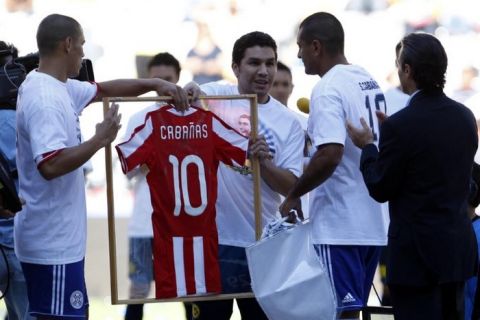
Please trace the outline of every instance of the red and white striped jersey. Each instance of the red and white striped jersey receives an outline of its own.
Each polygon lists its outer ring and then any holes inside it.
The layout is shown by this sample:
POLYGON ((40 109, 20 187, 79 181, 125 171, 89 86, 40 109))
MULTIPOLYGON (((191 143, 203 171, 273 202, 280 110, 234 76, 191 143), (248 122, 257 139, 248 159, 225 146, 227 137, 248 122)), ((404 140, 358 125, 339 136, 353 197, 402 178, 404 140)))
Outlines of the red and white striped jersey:
POLYGON ((150 189, 153 212, 152 219, 154 239, 154 273, 156 288, 156 298, 168 298, 196 294, 217 293, 221 291, 220 275, 218 261, 218 238, 215 219, 215 205, 217 197, 217 169, 220 161, 230 166, 244 166, 248 140, 212 113, 204 110, 192 107, 182 115, 172 107, 167 105, 146 115, 144 124, 135 129, 129 140, 116 146, 122 164, 122 168, 125 173, 144 163, 149 169, 147 180, 150 189))

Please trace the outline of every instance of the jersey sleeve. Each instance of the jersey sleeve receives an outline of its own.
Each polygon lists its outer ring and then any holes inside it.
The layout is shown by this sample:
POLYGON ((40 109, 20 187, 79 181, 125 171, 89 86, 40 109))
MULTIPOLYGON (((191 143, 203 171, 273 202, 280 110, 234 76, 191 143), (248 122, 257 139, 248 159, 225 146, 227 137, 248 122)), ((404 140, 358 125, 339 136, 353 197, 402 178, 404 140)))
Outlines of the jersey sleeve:
POLYGON ((334 95, 322 95, 314 98, 311 103, 312 105, 310 109, 311 110, 308 123, 308 133, 313 145, 317 147, 324 144, 333 143, 344 145, 346 140, 345 115, 340 96, 334 95))
POLYGON ((146 119, 144 124, 136 128, 128 140, 117 145, 116 148, 121 164, 123 172, 126 173, 140 165, 146 163, 153 147, 151 144, 153 132, 152 118, 149 115, 146 119))
POLYGON ((85 81, 81 81, 69 79, 67 83, 67 89, 71 97, 74 104, 74 108, 77 113, 81 113, 81 112, 87 105, 93 101, 97 94, 97 84, 85 81))
POLYGON ((248 144, 248 139, 232 128, 227 124, 217 117, 213 116, 212 119, 212 129, 215 135, 215 147, 217 156, 220 161, 228 165, 235 166, 243 166, 246 160, 248 144))

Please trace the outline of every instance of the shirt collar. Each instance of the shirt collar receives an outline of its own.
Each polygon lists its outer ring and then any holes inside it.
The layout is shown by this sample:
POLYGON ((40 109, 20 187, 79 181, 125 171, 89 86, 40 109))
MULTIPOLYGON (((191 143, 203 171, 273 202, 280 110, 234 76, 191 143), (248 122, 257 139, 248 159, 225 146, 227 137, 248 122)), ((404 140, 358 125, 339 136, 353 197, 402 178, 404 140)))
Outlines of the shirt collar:
POLYGON ((416 91, 412 93, 406 103, 406 106, 409 106, 411 101, 416 94, 422 90, 418 89, 416 91))

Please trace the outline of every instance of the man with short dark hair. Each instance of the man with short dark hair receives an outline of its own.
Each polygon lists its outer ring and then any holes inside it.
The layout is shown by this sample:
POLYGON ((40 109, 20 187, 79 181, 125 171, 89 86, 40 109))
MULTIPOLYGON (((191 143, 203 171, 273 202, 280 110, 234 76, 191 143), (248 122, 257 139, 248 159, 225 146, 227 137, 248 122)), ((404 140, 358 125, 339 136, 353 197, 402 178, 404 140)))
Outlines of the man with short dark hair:
MULTIPOLYGON (((256 94, 258 98, 259 137, 255 141, 251 140, 251 144, 249 148, 251 156, 259 159, 262 182, 261 186, 262 200, 262 225, 266 225, 269 220, 276 219, 276 214, 280 199, 295 182, 302 169, 304 138, 301 126, 293 114, 276 100, 271 98, 268 94, 275 76, 277 60, 277 46, 272 37, 266 33, 255 31, 244 35, 235 41, 232 54, 232 68, 239 85, 232 85, 219 82, 213 82, 201 85, 201 90, 207 95, 223 95, 256 94)), ((222 280, 222 293, 250 292, 251 288, 245 248, 255 242, 254 214, 252 178, 250 173, 242 173, 220 164, 218 175, 217 222, 219 238, 219 258, 222 280)), ((206 319, 229 320, 233 309, 233 299, 203 302, 194 302, 192 311, 194 320, 206 319)), ((242 318, 259 320, 267 319, 255 298, 236 299, 242 318)), ((248 105, 245 101, 239 100, 222 101, 226 109, 248 105)))
POLYGON ((135 96, 151 91, 174 97, 174 103, 180 111, 188 108, 187 94, 182 88, 161 79, 124 79, 98 83, 83 82, 69 78, 78 76, 82 64, 84 37, 80 24, 73 18, 53 13, 42 20, 37 30, 37 43, 39 51, 39 68, 29 73, 19 89, 17 113, 17 159, 20 187, 20 195, 26 202, 22 210, 15 218, 15 252, 21 262, 26 280, 31 314, 39 319, 88 319, 88 300, 84 276, 84 262, 86 242, 86 213, 83 165, 94 153, 114 140, 120 127, 120 117, 117 105, 113 105, 106 114, 104 120, 96 125, 96 131, 92 139, 82 142, 78 116, 90 102, 109 96, 135 96))
POLYGON ((342 25, 334 15, 324 12, 318 12, 309 16, 300 24, 297 39, 299 49, 298 56, 303 61, 306 74, 318 75, 322 77, 312 91, 308 127, 308 133, 313 145, 316 149, 302 175, 291 190, 280 208, 282 215, 292 215, 291 208, 300 211, 300 197, 311 190, 309 215, 313 224, 312 240, 317 253, 326 266, 336 291, 337 307, 340 319, 359 319, 359 312, 367 303, 372 282, 379 259, 381 247, 386 244, 387 217, 383 214, 379 203, 371 199, 365 186, 358 165, 360 152, 348 137, 345 126, 345 120, 371 116, 370 128, 378 133, 378 121, 370 115, 374 110, 386 106, 383 94, 377 83, 365 69, 356 65, 349 64, 344 54, 344 33, 342 25))
MULTIPOLYGON (((474 275, 477 269, 477 253, 476 240, 469 217, 466 213, 474 155, 478 145, 477 127, 472 112, 461 104, 447 97, 443 91, 448 62, 446 52, 438 39, 428 34, 414 33, 406 36, 396 46, 396 62, 402 90, 411 96, 405 107, 381 123, 379 148, 375 145, 372 132, 362 118, 362 129, 348 124, 349 134, 356 146, 362 149, 360 165, 364 181, 372 198, 382 202, 389 201, 390 222, 387 252, 387 283, 390 289, 395 319, 401 320, 430 319, 463 319, 465 280, 474 275)), ((379 114, 380 120, 385 118, 384 114, 379 114)))
POLYGON ((148 63, 147 68, 148 74, 150 78, 159 78, 169 82, 175 83, 175 84, 179 81, 181 69, 179 61, 171 54, 168 52, 161 52, 152 57, 148 63))

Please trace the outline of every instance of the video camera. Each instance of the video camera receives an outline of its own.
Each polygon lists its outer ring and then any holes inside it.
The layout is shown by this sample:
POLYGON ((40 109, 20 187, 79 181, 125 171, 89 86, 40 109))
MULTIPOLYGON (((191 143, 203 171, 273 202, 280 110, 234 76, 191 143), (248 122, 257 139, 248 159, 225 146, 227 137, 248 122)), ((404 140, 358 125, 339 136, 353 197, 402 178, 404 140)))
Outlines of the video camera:
POLYGON ((22 205, 17 193, 12 175, 12 174, 9 170, 8 162, 2 152, 0 150, 0 200, 1 198, 0 208, 6 209, 14 213, 19 211, 22 209, 22 205))
MULTIPOLYGON (((39 61, 39 57, 38 53, 32 53, 25 56, 14 59, 2 65, 0 63, 0 109, 16 109, 16 101, 19 87, 29 72, 38 67, 39 61)), ((94 81, 94 76, 92 62, 88 59, 83 59, 81 68, 78 77, 73 78, 82 81, 94 81)), ((13 56, 13 51, 9 50, 0 50, 0 57, 13 56)))

